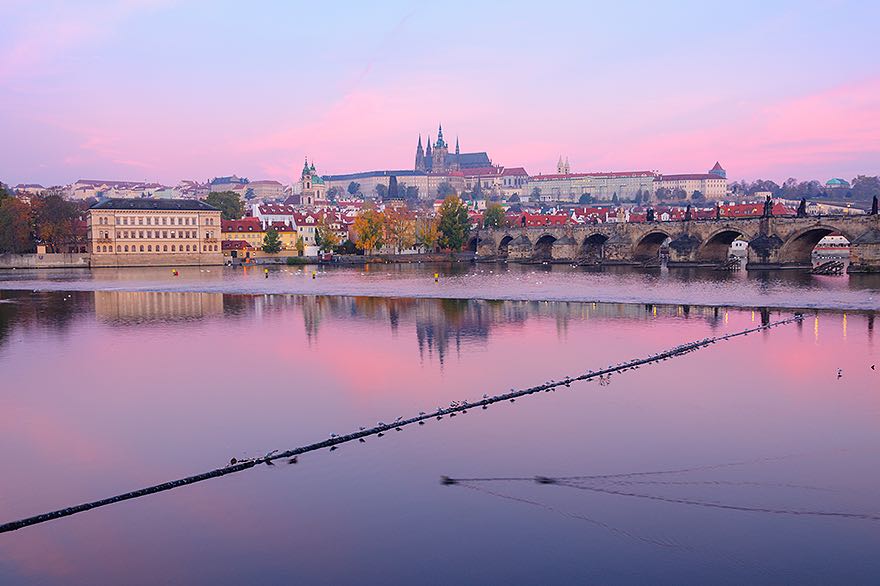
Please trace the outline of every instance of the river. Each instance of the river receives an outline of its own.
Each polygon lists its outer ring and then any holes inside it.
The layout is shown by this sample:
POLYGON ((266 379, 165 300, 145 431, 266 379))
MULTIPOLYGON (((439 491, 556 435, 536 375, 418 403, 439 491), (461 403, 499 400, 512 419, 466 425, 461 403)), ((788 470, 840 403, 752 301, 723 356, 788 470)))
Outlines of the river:
POLYGON ((296 464, 263 465, 232 475, 0 535, 0 584, 190 583, 230 584, 467 583, 873 583, 880 574, 880 468, 880 376, 874 330, 880 282, 870 277, 819 277, 798 273, 736 274, 689 270, 637 271, 460 264, 443 266, 288 267, 260 270, 192 268, 139 270, 6 272, 0 280, 0 523, 220 467, 234 459, 257 457, 443 406, 582 373, 702 338, 719 336, 803 313, 805 319, 592 382, 496 405, 302 456, 296 464), (531 480, 537 475, 571 480, 542 485, 531 480), (443 485, 441 476, 473 480, 443 485))

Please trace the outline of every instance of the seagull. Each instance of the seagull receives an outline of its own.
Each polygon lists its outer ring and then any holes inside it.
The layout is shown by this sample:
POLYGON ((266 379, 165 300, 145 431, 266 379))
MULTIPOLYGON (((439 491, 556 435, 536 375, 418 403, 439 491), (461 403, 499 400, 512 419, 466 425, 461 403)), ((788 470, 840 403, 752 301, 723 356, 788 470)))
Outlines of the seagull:
POLYGON ((363 427, 359 427, 359 431, 363 431, 367 428, 363 427))
POLYGON ((871 365, 871 370, 875 370, 875 365, 871 365))
POLYGON ((365 443, 365 439, 363 438, 359 438, 359 442, 361 443, 365 443))
POLYGON ((842 369, 838 368, 837 371, 837 377, 838 379, 842 378, 842 369))
POLYGON ((399 432, 400 431, 402 431, 402 428, 398 427, 396 427, 395 430, 399 432))
POLYGON ((423 425, 426 423, 423 421, 424 420, 418 422, 419 425, 423 425))
POLYGON ((238 462, 236 458, 233 457, 233 459, 232 457, 229 464, 231 465, 235 465, 238 462))
POLYGON ((288 460, 289 465, 290 464, 296 464, 298 461, 298 457, 296 456, 293 457, 288 460))
POLYGON ((381 432, 377 434, 377 437, 383 437, 384 435, 384 433, 381 433, 381 432))
POLYGON ((264 461, 266 465, 270 466, 274 466, 275 464, 271 460, 267 459, 264 460, 264 461))
POLYGON ((337 449, 337 446, 331 446, 329 450, 330 451, 332 452, 333 451, 337 449))

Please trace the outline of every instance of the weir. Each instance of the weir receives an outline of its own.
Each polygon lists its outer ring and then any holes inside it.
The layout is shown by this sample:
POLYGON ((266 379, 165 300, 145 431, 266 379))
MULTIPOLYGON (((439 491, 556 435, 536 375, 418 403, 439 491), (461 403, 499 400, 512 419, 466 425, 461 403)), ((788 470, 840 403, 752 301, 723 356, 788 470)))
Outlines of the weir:
POLYGON ((760 326, 720 336, 689 342, 658 353, 609 366, 605 368, 523 389, 515 390, 492 396, 484 395, 482 399, 474 401, 454 402, 447 408, 439 408, 432 412, 421 412, 416 416, 405 419, 399 418, 391 423, 381 422, 376 426, 341 436, 336 436, 314 443, 283 451, 273 450, 262 457, 238 461, 233 459, 228 466, 109 497, 5 523, 0 526, 0 533, 6 533, 113 504, 197 483, 250 469, 259 464, 274 465, 274 461, 285 459, 294 464, 297 456, 323 449, 335 450, 340 445, 417 424, 423 424, 432 418, 439 420, 446 416, 455 416, 476 408, 486 409, 491 405, 505 401, 514 402, 517 398, 541 392, 548 392, 561 387, 570 387, 571 383, 580 381, 603 380, 609 375, 625 371, 686 354, 719 342, 784 325, 801 321, 803 315, 797 314, 792 317, 774 322, 764 318, 760 326))

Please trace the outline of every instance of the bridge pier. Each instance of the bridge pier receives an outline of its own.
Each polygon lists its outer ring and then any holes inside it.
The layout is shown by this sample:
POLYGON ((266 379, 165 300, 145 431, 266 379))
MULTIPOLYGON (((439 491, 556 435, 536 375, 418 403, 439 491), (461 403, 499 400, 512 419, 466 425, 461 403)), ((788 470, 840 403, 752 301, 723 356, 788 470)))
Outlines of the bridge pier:
POLYGON ((850 251, 850 262, 847 272, 852 273, 880 273, 880 229, 872 228, 851 242, 850 251))

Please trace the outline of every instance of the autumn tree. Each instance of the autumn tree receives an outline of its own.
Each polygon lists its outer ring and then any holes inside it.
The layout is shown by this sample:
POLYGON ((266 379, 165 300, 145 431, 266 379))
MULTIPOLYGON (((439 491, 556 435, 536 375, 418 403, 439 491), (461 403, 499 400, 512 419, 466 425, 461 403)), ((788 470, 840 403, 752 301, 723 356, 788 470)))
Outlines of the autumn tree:
POLYGON ((373 209, 365 209, 356 218, 352 228, 355 242, 360 248, 364 249, 367 254, 371 254, 375 249, 379 248, 383 245, 384 231, 384 220, 381 213, 373 209))
POLYGON ((33 242, 31 236, 30 209, 28 205, 14 197, 4 197, 0 196, 0 253, 21 253, 29 251, 33 248, 33 242))
POLYGON ((295 247, 297 251, 297 256, 303 256, 305 249, 305 242, 303 236, 298 236, 295 242, 295 247))
POLYGON ((262 247, 262 251, 266 253, 273 254, 280 252, 282 247, 281 240, 277 231, 275 228, 269 227, 266 231, 263 241, 262 247))
POLYGON ((415 223, 403 210, 398 208, 394 209, 386 209, 384 216, 385 222, 386 242, 392 245, 398 253, 415 245, 416 241, 415 230, 415 223))
POLYGON ((455 189, 450 183, 446 182, 441 182, 437 187, 437 192, 439 197, 445 198, 449 196, 457 195, 457 191, 455 189))
POLYGON ((222 192, 212 192, 208 194, 205 200, 206 203, 220 210, 222 219, 227 220, 236 220, 240 219, 244 216, 245 210, 244 204, 239 194, 232 191, 224 191, 222 192))
POLYGON ((339 245, 340 241, 339 237, 326 222, 321 222, 316 229, 316 243, 321 252, 331 252, 339 245))
POLYGON ((439 230, 440 234, 439 243, 441 247, 453 250, 460 250, 466 239, 470 226, 467 208, 458 196, 450 195, 445 198, 439 209, 439 230))
POLYGON ((428 251, 435 251, 439 238, 439 230, 437 218, 424 216, 417 219, 415 223, 415 241, 416 245, 428 251))
POLYGON ((65 246, 72 244, 78 244, 84 235, 79 233, 78 226, 82 212, 77 204, 66 200, 59 195, 54 194, 46 196, 37 197, 32 200, 31 209, 37 240, 47 246, 51 252, 58 252, 63 250, 65 246))
POLYGON ((483 227, 488 228, 502 228, 507 226, 507 219, 505 215, 504 209, 501 205, 492 203, 488 205, 483 215, 483 227))

